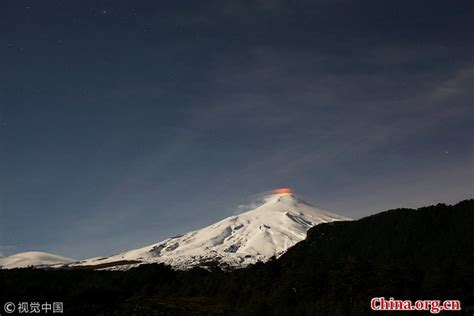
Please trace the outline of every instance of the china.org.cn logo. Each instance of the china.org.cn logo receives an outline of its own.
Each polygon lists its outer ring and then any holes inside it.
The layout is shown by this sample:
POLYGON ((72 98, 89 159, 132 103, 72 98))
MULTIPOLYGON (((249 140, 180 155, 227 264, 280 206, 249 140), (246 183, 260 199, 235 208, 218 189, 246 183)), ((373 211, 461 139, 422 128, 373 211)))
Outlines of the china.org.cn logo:
POLYGON ((41 314, 58 313, 63 314, 63 302, 31 302, 16 302, 18 303, 10 302, 6 302, 3 307, 4 312, 7 314, 11 314, 15 313, 20 314, 41 314))

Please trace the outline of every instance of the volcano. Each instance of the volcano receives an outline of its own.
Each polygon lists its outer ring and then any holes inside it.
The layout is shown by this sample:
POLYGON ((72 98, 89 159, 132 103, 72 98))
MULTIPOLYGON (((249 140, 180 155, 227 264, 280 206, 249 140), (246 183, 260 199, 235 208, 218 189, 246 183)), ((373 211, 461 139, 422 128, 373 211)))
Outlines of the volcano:
POLYGON ((260 261, 264 262, 273 257, 278 257, 298 242, 306 238, 306 234, 309 228, 322 223, 350 220, 349 218, 319 209, 301 200, 288 189, 279 189, 264 197, 258 206, 250 211, 229 217, 207 227, 170 238, 152 245, 106 257, 93 258, 67 265, 73 267, 86 266, 99 269, 124 270, 146 263, 163 263, 179 270, 185 270, 197 266, 205 267, 216 266, 225 269, 240 268, 260 261))

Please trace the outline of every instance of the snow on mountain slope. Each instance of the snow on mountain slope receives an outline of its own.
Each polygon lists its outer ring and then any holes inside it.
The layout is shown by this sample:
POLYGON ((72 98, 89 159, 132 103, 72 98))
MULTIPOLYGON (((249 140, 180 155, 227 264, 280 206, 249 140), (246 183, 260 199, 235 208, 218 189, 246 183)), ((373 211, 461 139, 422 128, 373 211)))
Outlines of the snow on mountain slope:
POLYGON ((49 266, 59 264, 63 264, 73 262, 77 260, 65 257, 64 257, 43 252, 26 252, 22 253, 19 253, 8 257, 0 258, 0 269, 4 269, 21 268, 32 266, 49 266))
POLYGON ((210 226, 178 236, 170 238, 158 243, 134 250, 107 257, 89 259, 68 265, 69 266, 94 266, 107 269, 126 269, 144 263, 151 263, 160 262, 170 265, 176 269, 186 269, 196 266, 203 266, 211 262, 216 262, 222 267, 242 267, 260 261, 265 261, 274 256, 279 256, 296 243, 304 239, 309 228, 317 224, 342 220, 350 220, 349 218, 318 209, 299 199, 288 190, 283 190, 264 198, 263 204, 247 212, 226 218, 210 226))

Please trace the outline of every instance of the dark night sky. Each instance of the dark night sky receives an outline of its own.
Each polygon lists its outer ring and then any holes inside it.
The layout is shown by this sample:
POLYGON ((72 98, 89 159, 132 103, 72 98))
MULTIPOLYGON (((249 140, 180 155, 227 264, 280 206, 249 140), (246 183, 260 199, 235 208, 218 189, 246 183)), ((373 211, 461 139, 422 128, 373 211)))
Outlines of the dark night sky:
POLYGON ((474 114, 473 9, 471 1, 439 0, 386 1, 382 0, 248 1, 97 1, 0 0, 1 211, 0 230, 0 256, 34 249, 79 258, 105 255, 155 242, 176 234, 203 226, 230 215, 255 194, 281 186, 291 186, 310 203, 333 212, 357 218, 390 208, 423 206, 440 202, 453 203, 471 196, 474 191, 473 122, 474 114))

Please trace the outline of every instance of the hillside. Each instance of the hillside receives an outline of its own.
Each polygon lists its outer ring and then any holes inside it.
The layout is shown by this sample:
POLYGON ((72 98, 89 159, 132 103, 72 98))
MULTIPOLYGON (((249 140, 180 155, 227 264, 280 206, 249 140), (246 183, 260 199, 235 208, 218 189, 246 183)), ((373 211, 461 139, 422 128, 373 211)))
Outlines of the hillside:
POLYGON ((76 261, 78 261, 74 259, 65 257, 43 252, 34 251, 19 253, 6 257, 0 259, 0 269, 22 268, 34 266, 37 267, 56 265, 60 264, 64 264, 76 261))

